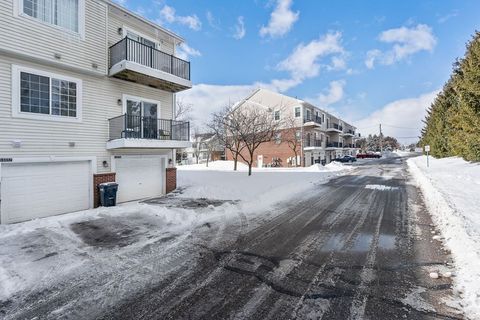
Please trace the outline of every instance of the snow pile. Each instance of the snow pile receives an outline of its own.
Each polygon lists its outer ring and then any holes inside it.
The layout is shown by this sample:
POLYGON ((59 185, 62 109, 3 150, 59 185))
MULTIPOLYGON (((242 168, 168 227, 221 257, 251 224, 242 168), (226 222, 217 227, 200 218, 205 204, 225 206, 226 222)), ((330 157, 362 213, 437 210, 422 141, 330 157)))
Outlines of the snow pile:
MULTIPOLYGON (((180 170, 203 170, 226 171, 232 171, 234 167, 234 162, 232 161, 224 161, 218 160, 220 161, 212 161, 208 163, 208 168, 206 164, 206 163, 187 165, 178 166, 177 169, 180 170)), ((248 166, 245 164, 239 161, 237 164, 237 170, 242 171, 248 171, 248 166)))
POLYGON ((335 167, 334 171, 331 168, 314 166, 306 168, 264 168, 255 170, 251 176, 248 176, 246 172, 242 170, 238 171, 208 170, 194 170, 190 169, 186 170, 178 170, 177 175, 178 186, 184 189, 180 197, 193 198, 205 198, 225 200, 242 200, 240 204, 243 210, 258 211, 268 209, 271 205, 280 201, 284 201, 294 196, 307 191, 316 184, 323 183, 336 176, 344 174, 351 167, 335 167))
MULTIPOLYGON (((337 162, 332 162, 327 165, 323 166, 320 164, 315 164, 309 167, 264 167, 260 168, 256 167, 252 167, 252 172, 314 172, 337 171, 344 171, 354 169, 350 166, 345 166, 344 164, 337 162)), ((207 168, 206 163, 198 164, 177 166, 177 170, 182 171, 233 171, 234 165, 234 161, 227 161, 220 160, 209 162, 208 167, 207 168)), ((245 164, 239 161, 237 164, 237 172, 247 172, 249 167, 245 164)))
POLYGON ((455 286, 457 291, 463 293, 464 307, 466 313, 473 318, 480 319, 480 215, 479 211, 480 205, 480 165, 467 162, 460 158, 455 157, 442 159, 436 159, 430 156, 430 166, 426 167, 426 155, 407 160, 410 170, 424 195, 426 204, 433 217, 434 221, 444 236, 446 245, 451 251, 455 261, 456 269, 455 286))

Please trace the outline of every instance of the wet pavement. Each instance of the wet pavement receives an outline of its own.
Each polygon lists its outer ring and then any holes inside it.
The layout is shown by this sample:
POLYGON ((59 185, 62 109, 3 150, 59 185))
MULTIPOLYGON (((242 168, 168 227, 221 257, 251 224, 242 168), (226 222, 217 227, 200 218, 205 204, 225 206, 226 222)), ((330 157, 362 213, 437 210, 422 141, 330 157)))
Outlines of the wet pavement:
MULTIPOLYGON (((43 241, 72 242, 70 249, 63 250, 82 263, 81 271, 58 281, 49 280, 47 275, 42 276, 44 285, 12 300, 0 301, 0 318, 15 319, 334 319, 464 319, 457 307, 458 298, 452 293, 452 278, 430 279, 428 273, 452 271, 451 258, 438 241, 432 239, 433 226, 418 190, 409 183, 404 158, 359 161, 351 174, 317 185, 308 192, 249 219, 240 212, 237 218, 203 224, 191 232, 164 234, 161 230, 161 222, 147 215, 134 215, 94 219, 69 225, 73 237, 66 239, 37 230, 38 239, 43 241)), ((190 209, 222 206, 225 201, 181 198, 177 195, 149 200, 148 205, 190 209)), ((31 251, 39 261, 47 264, 56 251, 41 251, 29 237, 32 246, 18 249, 31 251)), ((68 261, 62 261, 61 268, 69 268, 68 261)), ((60 266, 51 264, 52 271, 60 266)))
POLYGON ((394 158, 359 163, 353 174, 337 178, 324 185, 319 186, 308 195, 277 209, 282 213, 229 241, 227 231, 214 241, 204 236, 204 243, 198 245, 199 258, 193 266, 182 268, 140 295, 128 299, 103 315, 103 319, 133 318, 160 319, 464 319, 455 306, 451 278, 429 279, 429 272, 451 270, 451 259, 442 248, 440 242, 431 240, 432 223, 417 189, 407 181, 408 176, 404 159, 394 158))

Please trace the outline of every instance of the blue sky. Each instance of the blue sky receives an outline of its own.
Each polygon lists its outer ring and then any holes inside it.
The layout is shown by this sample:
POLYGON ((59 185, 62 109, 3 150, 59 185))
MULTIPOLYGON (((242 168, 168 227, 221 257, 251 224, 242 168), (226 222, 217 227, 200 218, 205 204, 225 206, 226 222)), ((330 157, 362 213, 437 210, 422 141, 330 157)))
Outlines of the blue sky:
POLYGON ((259 86, 265 87, 307 100, 350 121, 366 134, 374 131, 380 122, 384 124, 384 133, 398 136, 406 142, 416 139, 403 137, 417 136, 427 107, 450 75, 452 63, 464 54, 465 45, 475 30, 480 28, 480 1, 312 1, 278 0, 274 1, 244 0, 240 1, 162 0, 117 0, 128 8, 183 36, 187 44, 178 51, 191 61, 194 88, 179 95, 185 102, 194 104, 193 115, 197 123, 207 120, 209 114, 227 103, 240 99, 259 86))

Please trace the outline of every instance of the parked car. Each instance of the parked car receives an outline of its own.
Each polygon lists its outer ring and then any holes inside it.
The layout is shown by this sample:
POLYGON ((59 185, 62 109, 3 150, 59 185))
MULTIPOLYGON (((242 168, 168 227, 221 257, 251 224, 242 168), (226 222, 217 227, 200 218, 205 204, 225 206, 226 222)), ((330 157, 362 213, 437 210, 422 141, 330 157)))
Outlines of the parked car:
POLYGON ((353 162, 357 161, 356 160, 356 158, 348 155, 345 155, 345 156, 338 158, 332 160, 332 161, 344 163, 353 162))

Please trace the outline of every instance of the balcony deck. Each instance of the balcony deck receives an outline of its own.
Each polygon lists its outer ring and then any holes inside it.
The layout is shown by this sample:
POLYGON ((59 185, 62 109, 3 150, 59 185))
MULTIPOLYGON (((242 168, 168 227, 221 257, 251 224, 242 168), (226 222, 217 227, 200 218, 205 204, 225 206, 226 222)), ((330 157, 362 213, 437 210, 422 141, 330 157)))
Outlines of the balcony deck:
POLYGON ((187 148, 192 146, 189 140, 190 134, 190 126, 189 122, 170 120, 172 119, 160 119, 148 117, 129 115, 125 114, 111 119, 109 119, 109 140, 107 143, 107 149, 134 148, 187 148))
POLYGON ((110 56, 109 75, 124 80, 138 83, 171 92, 177 92, 191 88, 192 84, 190 78, 190 62, 181 59, 126 37, 110 47, 109 50, 110 56))

